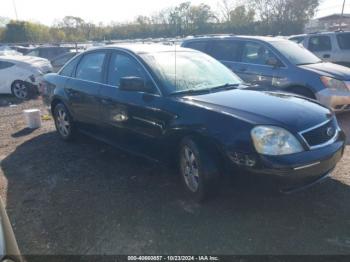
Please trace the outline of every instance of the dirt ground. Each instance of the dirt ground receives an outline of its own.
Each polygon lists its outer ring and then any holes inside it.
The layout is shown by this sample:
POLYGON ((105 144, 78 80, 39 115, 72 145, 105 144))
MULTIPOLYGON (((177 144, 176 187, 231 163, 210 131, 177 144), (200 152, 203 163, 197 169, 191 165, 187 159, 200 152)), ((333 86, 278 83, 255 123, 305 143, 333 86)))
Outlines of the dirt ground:
MULTIPOLYGON (((260 191, 257 183, 228 184, 218 198, 203 205, 190 202, 186 198, 176 172, 116 150, 102 143, 83 137, 74 143, 65 143, 56 135, 52 120, 43 121, 42 128, 32 131, 26 129, 21 110, 28 108, 40 108, 45 112, 40 99, 21 103, 6 96, 0 96, 0 190, 20 248, 23 254, 350 254, 350 146, 347 146, 346 153, 334 172, 331 179, 306 191, 286 196, 273 196, 260 191)), ((339 115, 339 122, 350 137, 350 114, 339 115)))

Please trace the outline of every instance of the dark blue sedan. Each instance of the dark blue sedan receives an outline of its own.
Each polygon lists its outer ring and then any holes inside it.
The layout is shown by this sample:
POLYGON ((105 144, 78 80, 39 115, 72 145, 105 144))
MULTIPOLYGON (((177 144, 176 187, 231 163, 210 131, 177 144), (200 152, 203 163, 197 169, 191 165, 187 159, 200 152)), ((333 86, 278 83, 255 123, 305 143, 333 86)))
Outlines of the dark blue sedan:
POLYGON ((284 190, 289 192, 315 183, 327 177, 343 154, 345 137, 338 125, 334 112, 312 100, 280 93, 246 90, 240 78, 219 62, 206 54, 190 49, 170 47, 159 45, 120 45, 99 48, 87 51, 70 60, 57 74, 47 74, 42 87, 43 97, 51 109, 58 133, 65 140, 72 140, 79 131, 122 149, 150 159, 170 160, 178 164, 180 173, 187 191, 195 199, 202 200, 218 190, 226 166, 233 176, 237 168, 242 168, 248 171, 278 178, 287 184, 284 190))

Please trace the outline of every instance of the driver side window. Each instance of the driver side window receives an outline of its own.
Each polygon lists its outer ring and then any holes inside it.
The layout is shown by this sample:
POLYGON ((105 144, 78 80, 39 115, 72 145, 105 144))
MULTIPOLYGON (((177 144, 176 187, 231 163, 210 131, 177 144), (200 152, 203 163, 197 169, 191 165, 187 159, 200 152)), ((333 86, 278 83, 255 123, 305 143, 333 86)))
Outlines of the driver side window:
POLYGON ((251 64, 262 65, 268 65, 268 60, 272 58, 278 60, 274 54, 272 52, 262 45, 258 43, 254 42, 246 42, 243 47, 242 62, 251 64))
POLYGON ((108 76, 108 84, 115 86, 119 86, 120 84, 120 79, 124 77, 139 77, 145 79, 145 75, 142 67, 135 61, 130 57, 122 54, 114 53, 113 52, 111 59, 108 76))

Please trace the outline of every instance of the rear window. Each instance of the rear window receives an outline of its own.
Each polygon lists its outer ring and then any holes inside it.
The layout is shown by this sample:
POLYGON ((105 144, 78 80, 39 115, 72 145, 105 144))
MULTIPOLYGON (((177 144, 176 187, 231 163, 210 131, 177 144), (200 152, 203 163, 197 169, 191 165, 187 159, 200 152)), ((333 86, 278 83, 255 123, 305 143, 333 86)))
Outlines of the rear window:
POLYGON ((207 43, 202 41, 197 41, 193 42, 190 42, 186 44, 185 43, 185 47, 193 49, 204 52, 206 51, 207 43))
POLYGON ((239 61, 239 57, 240 43, 239 41, 229 41, 225 40, 227 41, 214 41, 212 45, 212 49, 210 53, 213 57, 219 60, 228 61, 239 61))
POLYGON ((350 49, 350 33, 340 33, 342 34, 337 34, 338 46, 339 44, 340 49, 350 49))
POLYGON ((294 42, 299 44, 300 43, 306 38, 304 37, 291 37, 293 38, 288 39, 294 42))
POLYGON ((312 36, 314 37, 310 37, 309 42, 308 49, 311 51, 316 51, 314 52, 321 51, 328 51, 332 49, 330 37, 328 36, 312 36))
POLYGON ((14 64, 6 61, 0 61, 0 69, 4 69, 9 68, 13 66, 14 66, 14 64))

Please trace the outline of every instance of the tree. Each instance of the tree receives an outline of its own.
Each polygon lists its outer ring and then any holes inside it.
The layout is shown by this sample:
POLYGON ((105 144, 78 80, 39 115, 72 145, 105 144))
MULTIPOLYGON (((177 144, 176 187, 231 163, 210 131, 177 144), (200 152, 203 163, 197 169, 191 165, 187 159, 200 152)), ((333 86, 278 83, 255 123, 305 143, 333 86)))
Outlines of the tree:
POLYGON ((3 34, 3 38, 2 38, 4 42, 14 43, 25 42, 42 42, 50 40, 49 27, 40 24, 23 21, 11 21, 7 24, 3 34))
POLYGON ((253 0, 251 6, 251 7, 255 9, 257 14, 257 17, 260 23, 260 27, 263 33, 268 34, 285 34, 285 35, 298 33, 302 32, 303 29, 308 20, 314 16, 316 8, 319 4, 319 0, 253 0))

